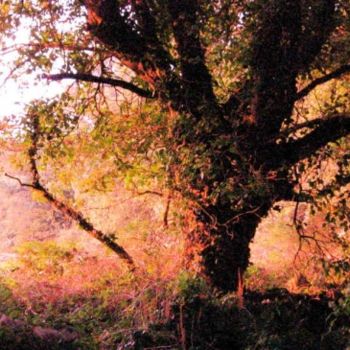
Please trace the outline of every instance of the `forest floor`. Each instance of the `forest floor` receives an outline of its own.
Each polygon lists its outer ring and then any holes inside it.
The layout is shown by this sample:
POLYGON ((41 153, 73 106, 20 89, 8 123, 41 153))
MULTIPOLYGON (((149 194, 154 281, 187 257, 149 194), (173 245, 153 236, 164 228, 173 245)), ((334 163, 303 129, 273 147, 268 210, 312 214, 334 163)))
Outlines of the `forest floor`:
POLYGON ((339 291, 325 292, 318 295, 296 294, 282 288, 259 291, 246 291, 243 300, 234 294, 220 295, 209 289, 205 282, 182 272, 174 279, 161 279, 151 272, 143 271, 133 275, 123 269, 113 256, 105 257, 90 256, 74 247, 60 246, 45 242, 40 245, 28 246, 20 254, 19 258, 3 267, 0 282, 0 350, 42 350, 46 349, 115 350, 167 349, 192 350, 229 349, 264 350, 274 349, 289 350, 301 349, 310 350, 350 350, 350 296, 339 291))

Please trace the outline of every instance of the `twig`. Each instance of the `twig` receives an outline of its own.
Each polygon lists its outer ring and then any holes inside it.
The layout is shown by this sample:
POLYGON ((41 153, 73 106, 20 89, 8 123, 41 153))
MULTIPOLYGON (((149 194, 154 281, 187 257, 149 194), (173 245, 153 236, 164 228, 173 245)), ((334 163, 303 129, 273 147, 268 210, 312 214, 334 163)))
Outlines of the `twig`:
POLYGON ((163 197, 163 193, 157 191, 148 190, 139 192, 137 190, 136 194, 139 196, 148 195, 146 194, 155 195, 161 197, 163 197))
POLYGON ((168 228, 169 224, 168 226, 168 219, 170 207, 171 201, 172 198, 170 192, 167 199, 167 202, 163 218, 163 224, 164 228, 168 228))
POLYGON ((9 178, 17 181, 21 186, 26 187, 34 188, 35 190, 35 186, 32 184, 27 183, 23 183, 20 178, 13 176, 7 173, 4 173, 4 177, 5 176, 9 178))
POLYGON ((254 214, 262 207, 260 206, 253 209, 236 215, 225 222, 226 223, 221 224, 222 226, 226 226, 231 223, 233 222, 237 222, 238 219, 242 216, 250 214, 254 214))

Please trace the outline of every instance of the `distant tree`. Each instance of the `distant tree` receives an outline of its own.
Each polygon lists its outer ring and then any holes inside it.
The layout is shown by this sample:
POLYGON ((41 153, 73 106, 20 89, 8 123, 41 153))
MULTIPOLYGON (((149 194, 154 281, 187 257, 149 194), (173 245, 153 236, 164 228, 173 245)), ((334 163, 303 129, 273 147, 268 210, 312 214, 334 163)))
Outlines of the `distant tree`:
MULTIPOLYGON (((349 92, 327 100, 317 115, 309 115, 297 109, 299 103, 318 87, 334 79, 343 78, 350 70, 350 5, 348 1, 324 0, 163 0, 75 0, 61 1, 39 0, 5 0, 0 3, 3 51, 18 50, 17 71, 35 72, 50 80, 74 79, 79 84, 69 98, 65 95, 65 111, 46 128, 36 125, 32 131, 34 146, 31 152, 32 158, 36 158, 40 134, 56 126, 57 133, 76 121, 72 116, 95 114, 113 120, 113 112, 104 105, 105 86, 129 91, 146 100, 149 109, 156 108, 166 132, 159 132, 159 128, 149 128, 150 144, 161 137, 165 140, 162 151, 153 152, 162 158, 167 177, 166 184, 187 200, 189 216, 186 229, 187 245, 187 259, 189 263, 199 256, 202 272, 212 285, 223 291, 236 290, 249 263, 249 245, 261 220, 278 201, 311 201, 315 199, 306 194, 298 184, 299 175, 318 152, 331 143, 337 142, 348 150, 348 135, 350 131, 350 113, 349 92), (5 47, 20 26, 31 27, 29 43, 16 47, 5 47)), ((337 173, 327 193, 332 195, 336 189, 349 183, 348 155, 339 153, 337 173)), ((30 121, 48 118, 56 113, 46 103, 31 106, 30 121)), ((344 214, 342 224, 347 227, 348 214, 344 214)), ((37 176, 35 186, 42 187, 37 176)), ((102 138, 109 136, 105 129, 102 138)), ((347 211, 346 200, 342 209, 347 211)), ((323 189, 316 185, 317 193, 323 189)))

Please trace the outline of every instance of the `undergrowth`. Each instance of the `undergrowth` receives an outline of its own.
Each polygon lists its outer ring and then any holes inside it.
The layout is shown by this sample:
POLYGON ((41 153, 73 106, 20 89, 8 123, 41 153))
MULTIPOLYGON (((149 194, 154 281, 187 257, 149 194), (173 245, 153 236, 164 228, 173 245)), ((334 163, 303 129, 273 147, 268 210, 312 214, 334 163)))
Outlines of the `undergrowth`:
POLYGON ((34 350, 51 349, 74 350, 172 349, 187 350, 234 349, 257 350, 273 349, 290 350, 300 349, 311 350, 336 350, 349 349, 350 301, 350 291, 344 288, 335 299, 325 293, 318 295, 293 294, 284 289, 274 289, 257 292, 245 291, 243 308, 235 294, 222 295, 209 288, 205 281, 175 268, 160 276, 157 270, 140 267, 135 274, 129 274, 113 256, 93 256, 75 245, 46 242, 24 244, 18 251, 17 259, 2 268, 0 282, 0 350, 34 350))

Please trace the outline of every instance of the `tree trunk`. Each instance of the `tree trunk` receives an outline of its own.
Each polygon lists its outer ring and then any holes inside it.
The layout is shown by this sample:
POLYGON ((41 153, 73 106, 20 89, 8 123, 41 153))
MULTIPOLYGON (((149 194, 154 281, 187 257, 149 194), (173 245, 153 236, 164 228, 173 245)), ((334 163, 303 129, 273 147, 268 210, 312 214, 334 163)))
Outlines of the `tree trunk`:
POLYGON ((255 234, 257 228, 261 220, 267 213, 271 206, 268 202, 263 203, 254 210, 242 210, 238 212, 233 212, 224 208, 215 208, 215 210, 222 210, 222 217, 226 217, 226 221, 214 222, 208 215, 208 211, 198 210, 194 212, 195 227, 188 234, 186 248, 187 260, 189 264, 196 260, 196 256, 200 258, 196 265, 200 266, 200 272, 205 277, 209 284, 221 291, 225 292, 236 291, 242 282, 242 277, 249 264, 250 252, 249 246, 255 234))
POLYGON ((235 291, 239 288, 242 276, 248 266, 250 254, 249 245, 261 220, 268 212, 276 198, 276 184, 269 180, 268 171, 259 163, 261 152, 258 146, 254 145, 254 139, 249 133, 251 125, 241 121, 245 116, 236 116, 242 125, 239 131, 233 132, 221 113, 213 114, 209 116, 186 118, 180 120, 175 129, 175 143, 174 162, 176 169, 174 176, 178 181, 176 185, 183 195, 190 203, 190 211, 188 223, 186 230, 186 266, 200 272, 212 286, 223 292, 235 291))

